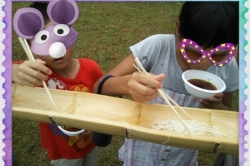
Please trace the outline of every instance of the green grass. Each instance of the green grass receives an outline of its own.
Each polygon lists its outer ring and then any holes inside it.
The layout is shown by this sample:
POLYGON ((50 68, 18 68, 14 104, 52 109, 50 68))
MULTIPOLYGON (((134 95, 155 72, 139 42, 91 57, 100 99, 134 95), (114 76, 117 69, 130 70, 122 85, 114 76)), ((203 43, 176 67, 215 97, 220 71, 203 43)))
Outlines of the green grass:
MULTIPOLYGON (((160 33, 165 34, 175 32, 175 25, 182 3, 174 2, 97 2, 79 2, 80 14, 78 20, 73 26, 79 33, 79 38, 75 46, 75 57, 87 57, 97 61, 105 73, 111 69, 129 54, 129 46, 130 46, 138 42, 151 35, 160 33)), ((45 151, 40 145, 40 137, 39 133, 38 122, 29 121, 18 119, 13 119, 13 150, 17 153, 18 161, 18 165, 23 166, 28 166, 32 165, 45 166, 49 165, 49 160, 45 151)), ((104 148, 100 148, 98 161, 101 166, 118 166, 123 164, 118 159, 117 152, 123 142, 124 138, 118 136, 114 136, 110 145, 104 148)), ((25 54, 19 42, 15 33, 13 31, 13 61, 27 59, 25 54)), ((201 151, 199 155, 199 166, 211 166, 213 163, 217 154, 204 152, 201 151)), ((27 6, 31 3, 23 2, 13 2, 13 13, 19 8, 27 6)), ((238 93, 235 92, 233 102, 233 110, 238 112, 238 93)))

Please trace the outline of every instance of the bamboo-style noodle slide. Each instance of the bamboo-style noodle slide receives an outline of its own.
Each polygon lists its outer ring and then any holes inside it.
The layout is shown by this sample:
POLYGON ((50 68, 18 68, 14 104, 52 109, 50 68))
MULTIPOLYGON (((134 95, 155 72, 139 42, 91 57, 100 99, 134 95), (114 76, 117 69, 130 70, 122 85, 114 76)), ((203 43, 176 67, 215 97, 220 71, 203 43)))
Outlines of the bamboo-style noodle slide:
MULTIPOLYGON (((12 114, 13 118, 17 118, 40 122, 51 123, 55 123, 61 126, 69 126, 114 135, 167 145, 200 150, 211 152, 217 152, 238 155, 238 112, 200 108, 179 107, 171 98, 167 99, 174 104, 172 107, 168 105, 137 102, 132 100, 84 92, 68 91, 53 89, 48 90, 53 98, 53 103, 44 90, 44 88, 23 86, 12 84, 12 114), (206 133, 203 135, 197 135, 186 133, 180 133, 163 130, 157 130, 148 125, 158 119, 166 120, 169 119, 176 119, 176 114, 172 108, 179 111, 178 113, 179 117, 187 116, 191 119, 194 119, 214 127, 219 131, 230 136, 226 137, 222 135, 216 136, 210 133, 206 133), (55 104, 58 111, 55 111, 55 104), (232 133, 235 129, 236 131, 232 133)), ((166 98, 168 96, 163 93, 166 98)))
MULTIPOLYGON (((203 135, 198 135, 174 132, 163 130, 157 130, 148 125, 158 119, 166 120, 169 119, 176 119, 176 116, 171 107, 167 105, 138 102, 131 100, 83 92, 69 91, 50 89, 50 92, 60 112, 56 112, 46 93, 43 88, 37 87, 30 87, 13 84, 12 87, 12 114, 13 118, 17 118, 48 123, 52 123, 51 118, 57 125, 64 126, 69 126, 114 135, 157 143, 186 148, 195 149, 211 152, 218 152, 238 155, 238 112, 221 110, 194 108, 184 107, 185 111, 194 119, 216 128, 217 130, 230 135, 229 137, 220 136, 215 136, 210 133, 206 133, 203 135), (231 132, 237 130, 233 133, 231 132)), ((184 112, 180 111, 179 114, 182 117, 186 116, 184 112)), ((173 106, 177 110, 177 106, 173 106)))
MULTIPOLYGON (((161 119, 157 119, 153 122, 149 124, 152 128, 159 130, 161 129, 166 130, 178 132, 185 132, 180 125, 180 123, 184 126, 184 130, 185 130, 190 134, 201 135, 205 133, 205 132, 209 132, 215 135, 216 136, 220 135, 228 137, 234 132, 236 131, 234 129, 230 134, 226 134, 217 130, 212 126, 205 124, 191 118, 191 116, 181 107, 169 96, 162 90, 164 89, 157 89, 157 90, 165 101, 171 108, 177 117, 178 117, 179 121, 174 119, 170 119, 166 120, 165 121, 161 119), (191 119, 189 120, 183 120, 179 114, 171 104, 169 101, 169 100, 180 110, 186 115, 191 119), (192 127, 192 131, 188 128, 192 127), (188 122, 188 126, 187 124, 188 122)), ((136 69, 140 72, 146 74, 149 78, 150 76, 146 70, 144 68, 138 59, 139 58, 135 58, 136 65, 134 64, 133 64, 136 69)))

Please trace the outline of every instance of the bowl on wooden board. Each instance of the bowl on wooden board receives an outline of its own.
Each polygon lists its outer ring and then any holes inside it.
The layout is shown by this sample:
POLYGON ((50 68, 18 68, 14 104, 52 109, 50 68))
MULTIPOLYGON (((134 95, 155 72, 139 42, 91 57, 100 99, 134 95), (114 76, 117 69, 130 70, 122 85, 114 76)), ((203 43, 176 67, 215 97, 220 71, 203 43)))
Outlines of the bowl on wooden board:
POLYGON ((72 136, 77 136, 85 131, 85 129, 77 129, 72 127, 62 126, 58 126, 58 127, 65 135, 72 136))

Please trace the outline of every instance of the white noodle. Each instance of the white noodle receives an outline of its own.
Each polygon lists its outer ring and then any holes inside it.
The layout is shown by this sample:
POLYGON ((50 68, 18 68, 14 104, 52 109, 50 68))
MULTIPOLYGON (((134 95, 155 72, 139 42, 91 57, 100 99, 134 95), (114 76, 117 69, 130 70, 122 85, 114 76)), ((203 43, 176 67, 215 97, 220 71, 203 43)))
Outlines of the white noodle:
MULTIPOLYGON (((219 131, 213 126, 203 123, 200 122, 196 120, 184 120, 187 125, 192 133, 192 134, 197 135, 204 135, 207 133, 213 134, 215 136, 222 136, 229 137, 234 131, 232 133, 228 134, 223 133, 219 131)), ((150 123, 149 125, 154 129, 159 130, 163 130, 172 132, 183 133, 187 134, 187 132, 183 125, 182 124, 178 119, 167 119, 169 120, 156 119, 155 121, 150 123)))

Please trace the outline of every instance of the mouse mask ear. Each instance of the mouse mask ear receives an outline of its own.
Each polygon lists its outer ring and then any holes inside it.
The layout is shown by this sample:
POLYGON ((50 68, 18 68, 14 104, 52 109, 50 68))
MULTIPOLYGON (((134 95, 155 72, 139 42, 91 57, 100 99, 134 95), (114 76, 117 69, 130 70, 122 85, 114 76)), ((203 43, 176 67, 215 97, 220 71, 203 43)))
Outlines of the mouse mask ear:
POLYGON ((51 0, 48 6, 47 11, 49 17, 51 21, 57 24, 62 24, 71 25, 78 19, 79 13, 79 9, 77 3, 73 0, 51 0))
POLYGON ((38 32, 43 28, 44 24, 44 20, 42 14, 38 10, 34 8, 26 7, 27 8, 22 8, 17 10, 14 16, 13 21, 13 25, 14 29, 18 36, 19 36, 25 39, 32 39, 35 35, 38 32))

